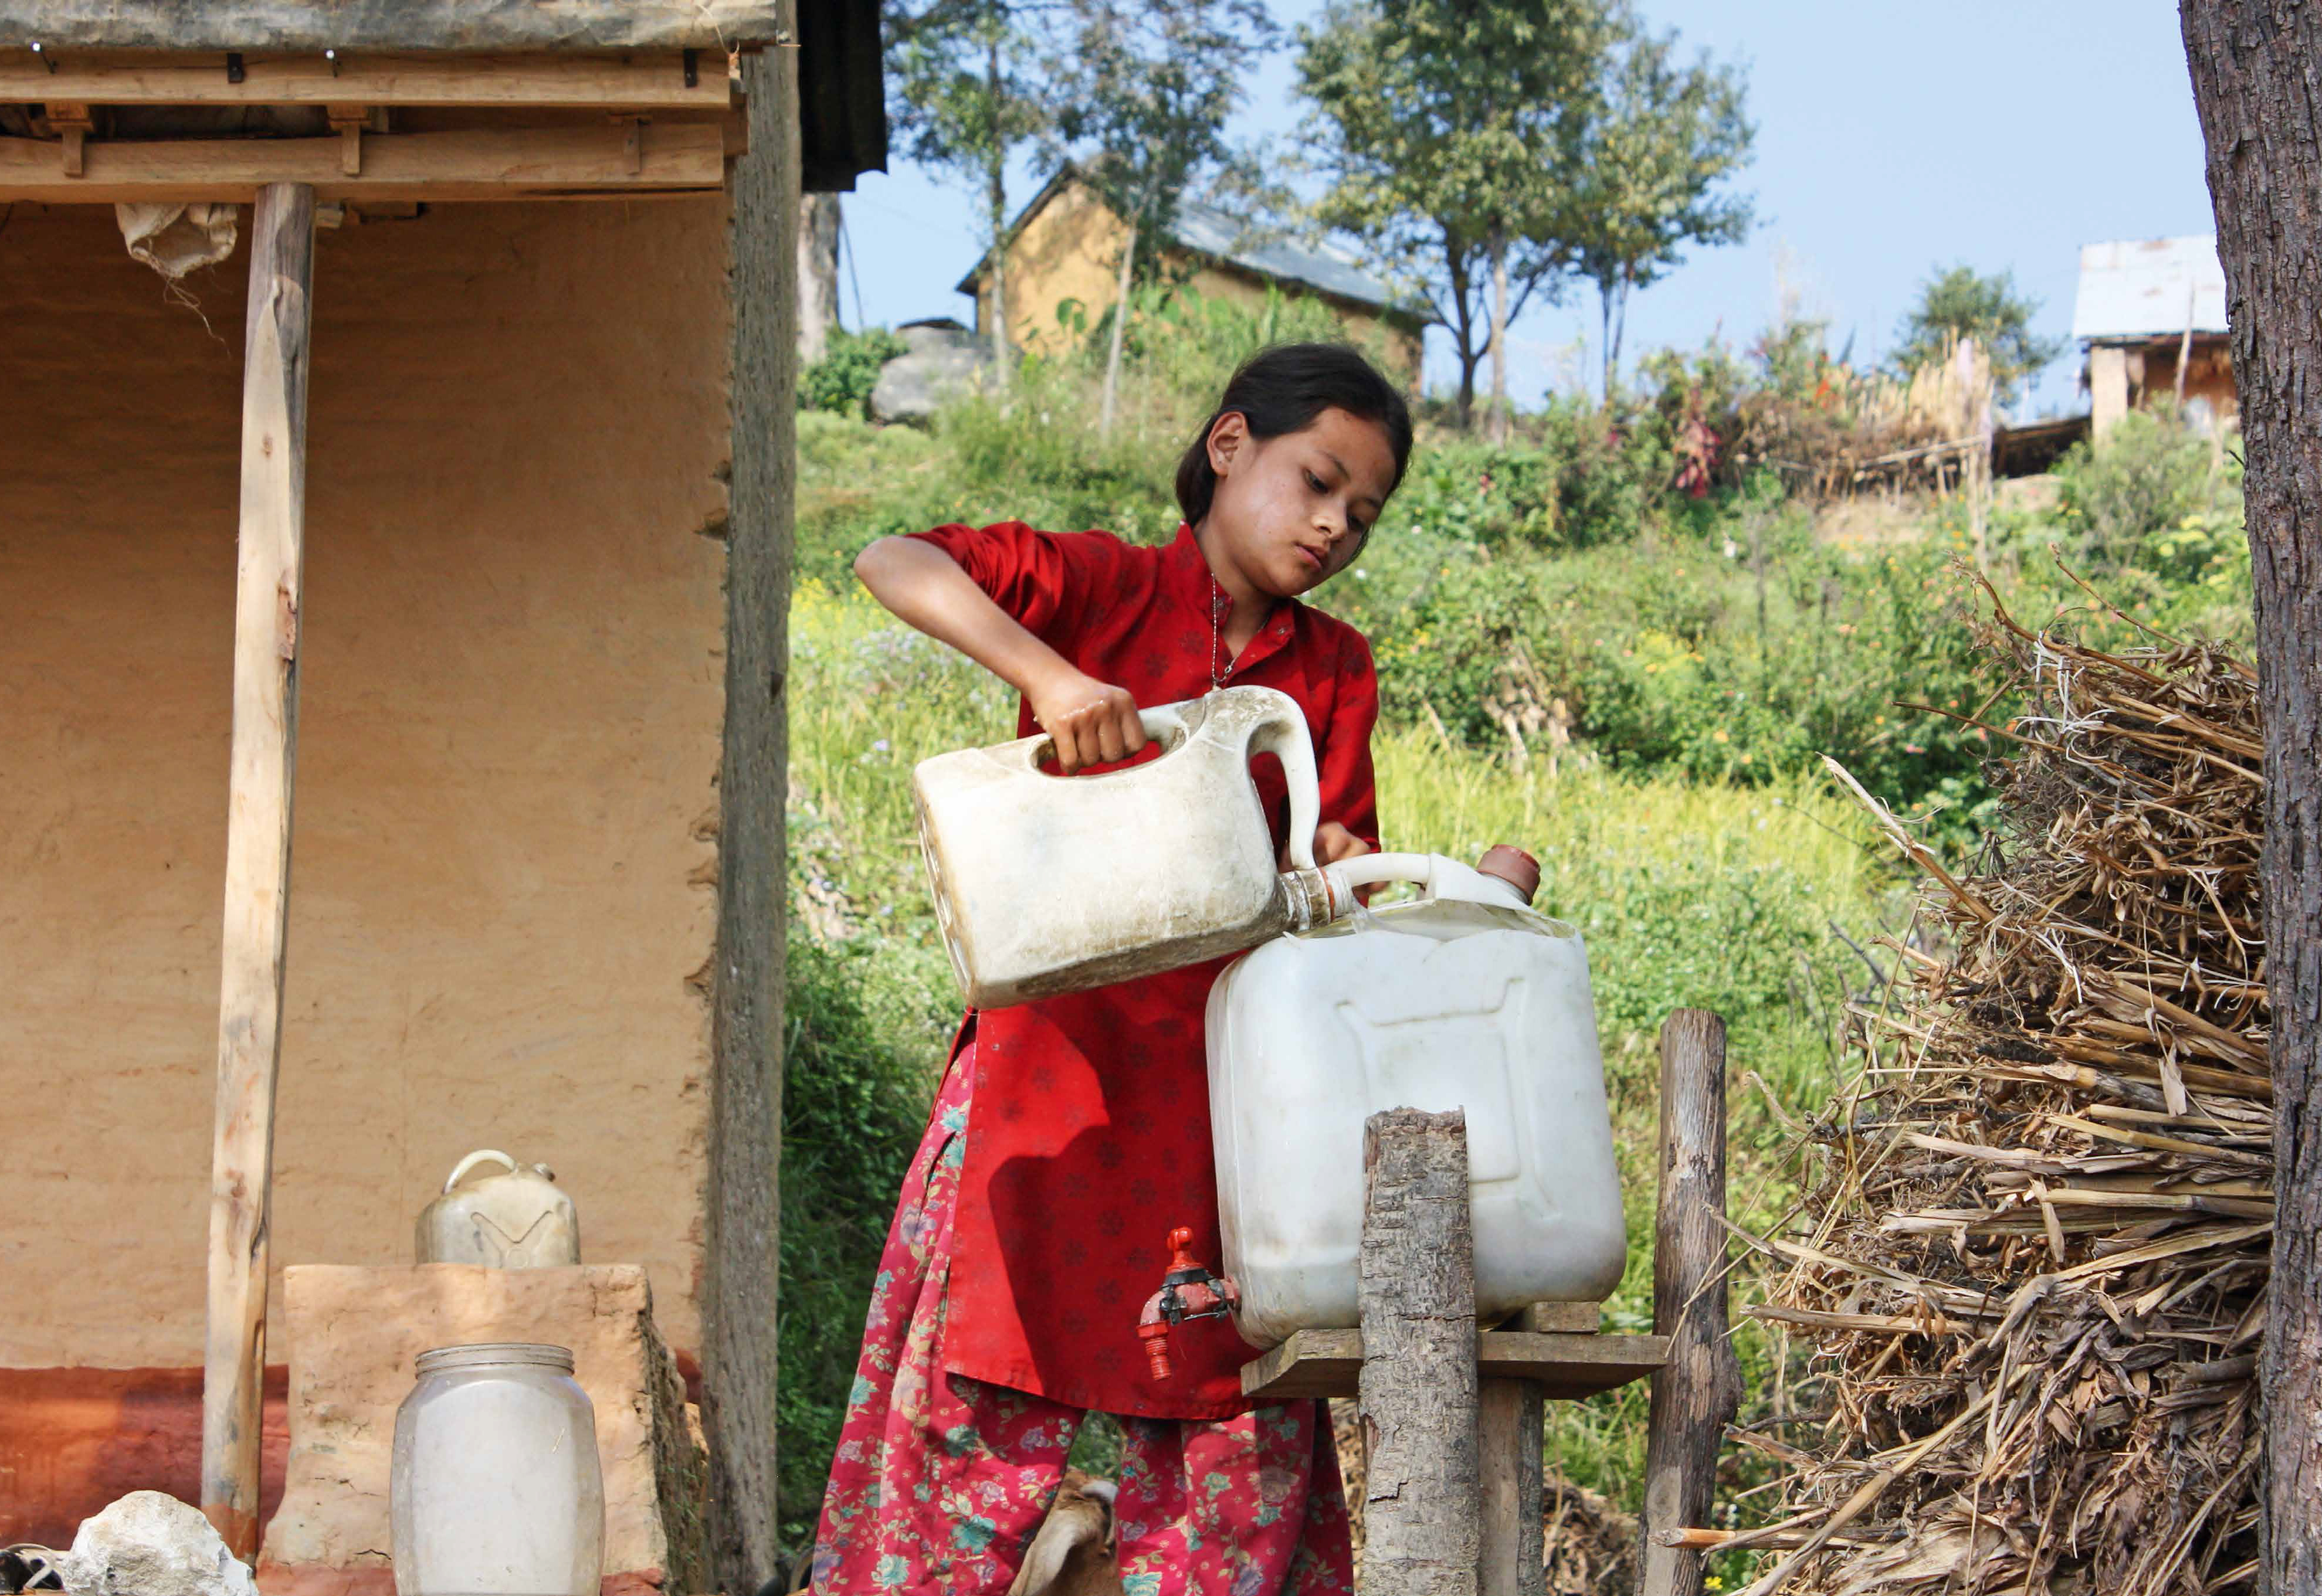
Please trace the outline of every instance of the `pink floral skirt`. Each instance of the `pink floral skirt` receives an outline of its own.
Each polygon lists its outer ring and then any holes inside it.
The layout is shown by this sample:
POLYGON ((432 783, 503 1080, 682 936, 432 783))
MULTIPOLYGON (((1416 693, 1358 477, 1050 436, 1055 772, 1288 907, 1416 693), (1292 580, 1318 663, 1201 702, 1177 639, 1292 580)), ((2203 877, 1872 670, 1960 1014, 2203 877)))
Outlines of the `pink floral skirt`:
MULTIPOLYGON (((961 1596, 1004 1596, 1060 1482, 1083 1412, 1046 1398, 945 1373, 942 1344, 952 1220, 973 1087, 974 1050, 971 1044, 953 1060, 904 1188, 873 1292, 865 1338, 821 1513, 810 1590, 831 1596, 900 1591, 961 1596)), ((1326 1404, 1306 1400, 1205 1422, 1127 1418, 1116 1507, 1120 1573, 1128 1596, 1351 1596, 1353 1582, 1348 1516, 1326 1404)))

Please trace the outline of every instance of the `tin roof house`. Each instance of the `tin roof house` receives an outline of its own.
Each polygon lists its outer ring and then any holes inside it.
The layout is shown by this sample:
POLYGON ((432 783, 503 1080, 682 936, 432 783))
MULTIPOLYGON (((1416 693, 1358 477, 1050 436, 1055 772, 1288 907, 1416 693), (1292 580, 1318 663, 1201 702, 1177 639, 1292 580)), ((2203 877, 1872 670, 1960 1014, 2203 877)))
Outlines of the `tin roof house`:
POLYGON ((2166 394, 2197 422, 2229 423, 2236 413, 2224 278, 2213 234, 2147 241, 2116 241, 2083 247, 2071 336, 2087 347, 2093 428, 2099 438, 2124 414, 2166 394))

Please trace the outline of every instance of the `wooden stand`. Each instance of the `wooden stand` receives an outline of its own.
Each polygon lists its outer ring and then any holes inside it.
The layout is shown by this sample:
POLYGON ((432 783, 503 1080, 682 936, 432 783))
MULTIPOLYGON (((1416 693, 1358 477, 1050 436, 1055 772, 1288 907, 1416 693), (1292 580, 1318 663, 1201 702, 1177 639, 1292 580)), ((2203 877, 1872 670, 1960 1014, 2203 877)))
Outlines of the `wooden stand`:
POLYGON ((1270 1402, 1353 1396, 1360 1400, 1367 1455, 1362 1596, 1545 1596, 1542 1447, 1545 1402, 1582 1399, 1643 1378, 1654 1381, 1643 1534, 1641 1596, 1697 1596, 1704 1585, 1700 1550, 1654 1546, 1652 1529, 1696 1523, 1705 1512, 1717 1446, 1739 1400, 1739 1370, 1725 1333, 1723 1024, 1706 1010, 1678 1010, 1662 1029, 1660 1180, 1656 1230, 1654 1335, 1600 1336, 1597 1303, 1536 1303, 1503 1327, 1479 1330, 1475 1322, 1464 1116, 1393 1109, 1366 1122, 1366 1208, 1361 1256, 1360 1329, 1303 1330, 1241 1369, 1243 1394, 1270 1402))

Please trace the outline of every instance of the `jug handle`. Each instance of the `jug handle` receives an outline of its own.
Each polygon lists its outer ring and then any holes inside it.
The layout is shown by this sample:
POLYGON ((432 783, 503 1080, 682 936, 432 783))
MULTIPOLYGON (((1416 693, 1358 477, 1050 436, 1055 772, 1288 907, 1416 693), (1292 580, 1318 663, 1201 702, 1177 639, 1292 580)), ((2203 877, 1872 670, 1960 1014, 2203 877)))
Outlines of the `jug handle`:
POLYGON ((1295 870, 1314 870, 1313 842, 1319 821, 1319 784, 1311 734, 1303 712, 1290 700, 1285 709, 1257 726, 1247 746, 1250 752, 1272 752, 1280 760, 1285 775, 1290 805, 1287 846, 1290 863, 1295 870))
MULTIPOLYGON (((1189 706, 1184 702, 1138 709, 1139 720, 1149 741, 1159 743, 1175 734, 1181 742, 1189 734, 1184 712, 1189 706)), ((1055 752, 1054 739, 1044 734, 1018 745, 1025 750, 1024 767, 1036 770, 1055 752)), ((1158 758, 1165 758, 1175 749, 1165 747, 1158 758)))
POLYGON ((493 1149, 481 1149, 470 1154, 461 1160, 445 1181, 442 1190, 446 1194, 452 1192, 471 1170, 481 1163, 496 1161, 505 1165, 508 1172, 513 1173, 518 1170, 518 1164, 507 1154, 493 1149))

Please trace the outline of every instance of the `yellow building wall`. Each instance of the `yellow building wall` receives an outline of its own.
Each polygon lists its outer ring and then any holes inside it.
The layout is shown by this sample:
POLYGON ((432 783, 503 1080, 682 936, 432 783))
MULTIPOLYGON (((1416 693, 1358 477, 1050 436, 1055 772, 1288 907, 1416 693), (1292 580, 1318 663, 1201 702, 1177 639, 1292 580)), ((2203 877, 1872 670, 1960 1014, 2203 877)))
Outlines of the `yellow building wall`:
MULTIPOLYGON (((717 197, 627 205, 440 205, 420 218, 321 233, 315 251, 301 693, 272 1263, 407 1263, 416 1218, 461 1154, 486 1145, 552 1165, 578 1204, 585 1258, 646 1265, 665 1335, 695 1347, 708 1055, 707 1009, 692 986, 711 953, 723 665, 722 518, 727 327, 725 203, 717 197)), ((0 1366, 186 1367, 201 1362, 228 762, 244 251, 187 283, 197 307, 127 258, 110 207, 17 205, 0 232, 10 411, 0 433, 0 1076, 12 1150, 0 1210, 0 1366)))
MULTIPOLYGON (((1086 185, 1066 184, 1019 229, 1007 254, 1007 317, 1011 342, 1029 352, 1054 355, 1077 346, 1086 333, 1074 334, 1058 317, 1059 308, 1077 300, 1083 328, 1092 330, 1115 301, 1126 225, 1086 185)), ((1325 299, 1352 342, 1379 351, 1390 373, 1415 386, 1420 370, 1421 342, 1418 333, 1358 306, 1325 299)), ((1256 308, 1264 306, 1269 284, 1264 278, 1172 249, 1166 258, 1179 273, 1191 269, 1187 286, 1206 296, 1256 308)), ((975 280, 978 329, 992 325, 992 283, 988 273, 975 280)), ((1275 284, 1284 294, 1302 293, 1297 284, 1275 284)))

